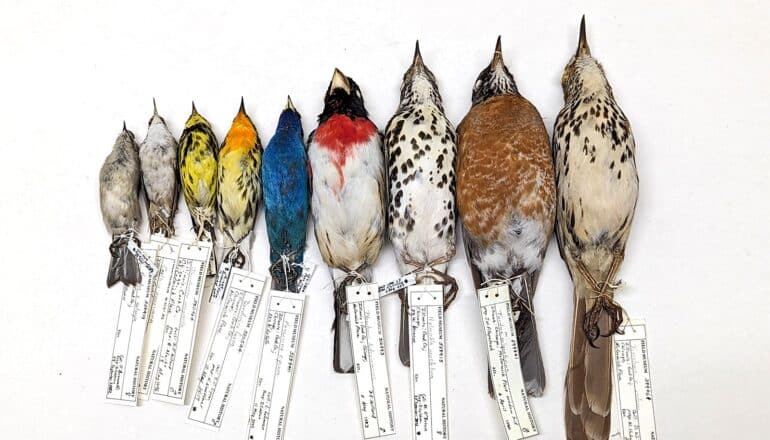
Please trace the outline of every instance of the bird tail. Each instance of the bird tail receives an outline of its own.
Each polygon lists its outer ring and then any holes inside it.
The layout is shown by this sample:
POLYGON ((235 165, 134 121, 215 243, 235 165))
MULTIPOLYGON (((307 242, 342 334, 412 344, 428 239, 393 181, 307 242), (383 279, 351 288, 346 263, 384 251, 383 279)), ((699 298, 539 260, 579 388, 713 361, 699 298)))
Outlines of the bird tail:
POLYGON ((409 345, 410 341, 409 326, 409 309, 406 289, 402 289, 399 293, 399 297, 401 298, 401 317, 399 343, 399 355, 402 365, 409 367, 410 365, 410 349, 409 345))
MULTIPOLYGON (((539 276, 539 270, 526 274, 521 278, 523 282, 518 293, 521 300, 518 319, 515 323, 523 377, 528 394, 534 397, 542 397, 546 384, 546 380, 542 355, 540 350, 534 310, 533 299, 539 276)), ((512 300, 514 304, 519 299, 515 296, 512 300)))
MULTIPOLYGON (((340 269, 332 269, 332 277, 335 285, 334 294, 334 307, 335 317, 332 329, 334 333, 333 362, 333 367, 335 372, 345 374, 354 372, 354 366, 351 337, 348 321, 345 287, 356 283, 357 278, 348 274, 340 269)), ((362 274, 366 279, 370 278, 371 270, 365 270, 362 274)))
MULTIPOLYGON (((612 390, 611 367, 611 347, 612 339, 608 337, 601 337, 594 342, 595 348, 589 344, 583 328, 583 322, 589 302, 594 302, 590 298, 594 294, 589 284, 579 275, 574 277, 575 305, 571 351, 566 380, 565 426, 568 440, 605 440, 609 438, 611 419, 611 396, 612 390)), ((600 327, 605 328, 609 323, 600 321, 600 327)))
POLYGON ((128 249, 126 243, 122 242, 121 244, 111 247, 111 259, 108 271, 107 282, 107 288, 111 287, 119 281, 126 285, 135 285, 141 281, 141 275, 138 263, 134 255, 128 249))

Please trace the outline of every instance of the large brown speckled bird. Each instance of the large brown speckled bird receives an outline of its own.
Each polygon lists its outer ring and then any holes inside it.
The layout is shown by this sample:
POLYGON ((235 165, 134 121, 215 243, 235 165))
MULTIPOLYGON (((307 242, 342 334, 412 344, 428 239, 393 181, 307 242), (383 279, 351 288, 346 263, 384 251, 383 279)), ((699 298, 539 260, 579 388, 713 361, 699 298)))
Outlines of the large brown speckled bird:
POLYGON ((565 103, 556 120, 553 141, 556 168, 558 203, 556 231, 561 253, 569 269, 574 285, 575 306, 571 353, 566 381, 565 419, 567 438, 573 440, 605 440, 609 438, 611 419, 611 338, 623 321, 622 309, 614 300, 614 278, 622 262, 638 196, 638 179, 635 161, 635 143, 628 120, 618 105, 600 64, 592 57, 587 43, 583 18, 577 52, 566 66, 562 80, 565 103))
POLYGON ((519 93, 513 77, 503 62, 499 37, 492 61, 480 74, 473 90, 472 107, 458 128, 459 161, 458 166, 457 203, 462 222, 467 255, 477 288, 508 281, 514 311, 518 312, 516 324, 523 376, 528 393, 534 396, 542 395, 545 384, 545 373, 538 343, 532 299, 555 221, 555 190, 553 166, 547 131, 538 110, 519 93))

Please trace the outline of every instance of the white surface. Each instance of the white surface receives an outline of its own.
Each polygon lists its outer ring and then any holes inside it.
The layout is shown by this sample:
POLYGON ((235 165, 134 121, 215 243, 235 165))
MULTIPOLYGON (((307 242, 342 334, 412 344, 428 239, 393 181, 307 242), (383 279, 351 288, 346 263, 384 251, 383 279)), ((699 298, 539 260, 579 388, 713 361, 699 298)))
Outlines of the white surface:
MULTIPOLYGON (((271 136, 288 92, 302 115, 306 134, 312 129, 335 65, 359 81, 374 122, 382 129, 397 105, 400 80, 411 59, 415 38, 420 38, 423 56, 438 78, 450 119, 457 124, 468 109, 473 81, 492 56, 495 37, 502 33, 504 54, 522 93, 540 109, 549 131, 563 100, 558 78, 575 47, 580 14, 587 13, 591 50, 603 63, 618 99, 632 123, 637 142, 641 197, 621 277, 629 283, 619 296, 633 316, 648 319, 658 430, 662 439, 761 439, 770 426, 770 320, 768 205, 770 101, 769 8, 761 2, 673 4, 669 2, 597 2, 525 5, 520 2, 463 2, 457 5, 377 2, 367 7, 339 2, 247 2, 225 5, 190 1, 144 8, 127 1, 111 7, 104 2, 4 2, 0 6, 0 180, 0 241, 6 254, 0 267, 3 294, 0 304, 0 437, 35 439, 178 439, 243 438, 256 363, 255 345, 249 346, 219 435, 185 423, 187 408, 151 402, 137 409, 104 404, 112 334, 121 292, 104 288, 109 239, 99 215, 97 173, 124 119, 141 140, 151 113, 152 96, 178 137, 193 98, 222 140, 243 96, 265 143, 271 136)), ((359 434, 354 378, 331 373, 331 298, 327 271, 320 267, 310 286, 286 439, 355 439, 359 434)), ((478 307, 462 253, 449 266, 461 285, 458 301, 446 312, 451 439, 503 439, 494 402, 487 397, 484 349, 478 307)), ((562 439, 563 378, 567 358, 572 300, 568 275, 553 242, 535 299, 549 383, 544 397, 531 402, 544 440, 562 439)), ((409 369, 397 365, 398 299, 389 296, 383 303, 399 439, 409 439, 409 369)), ((263 219, 260 215, 252 259, 263 272, 268 261, 263 219)), ((387 248, 375 270, 376 280, 389 281, 397 275, 391 248, 387 248)), ((215 312, 205 303, 198 348, 202 355, 215 312)), ((321 261, 312 234, 307 258, 321 261)), ((178 229, 187 233, 188 218, 184 217, 178 229)), ((193 378, 202 362, 194 359, 193 378)))

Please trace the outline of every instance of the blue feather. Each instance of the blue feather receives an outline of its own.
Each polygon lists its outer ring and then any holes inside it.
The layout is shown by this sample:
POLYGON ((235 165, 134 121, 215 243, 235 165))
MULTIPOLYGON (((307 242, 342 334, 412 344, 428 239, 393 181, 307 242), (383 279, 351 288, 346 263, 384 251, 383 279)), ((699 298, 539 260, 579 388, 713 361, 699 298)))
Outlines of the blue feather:
POLYGON ((301 273, 301 268, 294 266, 289 267, 288 276, 284 271, 284 265, 280 262, 282 254, 287 256, 290 263, 300 265, 303 261, 306 238, 306 228, 309 212, 310 183, 307 156, 304 144, 300 115, 292 108, 286 108, 281 114, 275 134, 268 144, 263 154, 262 167, 263 193, 266 216, 266 223, 270 248, 271 272, 275 289, 295 291, 297 279, 301 273))

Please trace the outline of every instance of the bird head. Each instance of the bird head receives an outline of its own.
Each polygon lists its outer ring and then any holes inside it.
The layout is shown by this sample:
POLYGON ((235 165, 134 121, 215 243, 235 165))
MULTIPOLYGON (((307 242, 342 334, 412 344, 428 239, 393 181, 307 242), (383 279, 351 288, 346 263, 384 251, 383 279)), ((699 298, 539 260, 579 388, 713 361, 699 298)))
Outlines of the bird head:
POLYGON ((124 120, 122 129, 115 142, 114 147, 113 145, 114 150, 126 150, 130 149, 134 150, 138 150, 138 147, 135 141, 135 137, 133 132, 127 129, 125 121, 124 120))
POLYGON ((344 75, 340 70, 335 68, 333 76, 326 93, 324 101, 324 109, 319 118, 319 124, 336 114, 345 115, 353 119, 359 117, 367 118, 368 114, 364 105, 364 101, 359 87, 353 79, 344 75))
POLYGON ((412 102, 422 102, 428 100, 434 102, 441 108, 442 102, 438 89, 436 78, 429 68, 424 64, 419 45, 419 41, 416 41, 415 50, 412 64, 404 74, 401 90, 401 101, 403 105, 412 102))
POLYGON ((161 124, 165 125, 165 121, 164 118, 159 115, 157 109, 155 98, 153 98, 153 114, 148 122, 148 126, 151 126, 155 124, 161 124))
POLYGON ((518 92, 513 76, 509 71, 503 60, 501 44, 501 38, 498 37, 494 54, 490 64, 479 74, 474 86, 472 96, 472 104, 475 105, 489 98, 500 95, 510 95, 517 94, 518 92))
POLYGON ((190 115, 188 119, 185 124, 186 129, 198 124, 201 124, 207 127, 211 127, 209 123, 202 115, 200 115, 197 111, 194 101, 192 103, 192 110, 190 115))
POLYGON ((575 53, 567 64, 562 75, 561 82, 564 94, 565 101, 569 101, 571 98, 579 95, 581 91, 607 90, 611 93, 602 67, 597 60, 592 57, 586 34, 585 16, 583 16, 581 21, 578 45, 575 53))
POLYGON ((246 111, 243 97, 242 97, 238 111, 225 138, 224 144, 234 146, 241 146, 247 148, 252 146, 256 143, 258 143, 258 137, 256 128, 246 111))
POLYGON ((301 122, 301 116, 294 106, 290 96, 287 96, 287 102, 280 116, 278 123, 277 132, 283 131, 291 133, 295 132, 299 133, 300 139, 304 138, 301 122))

